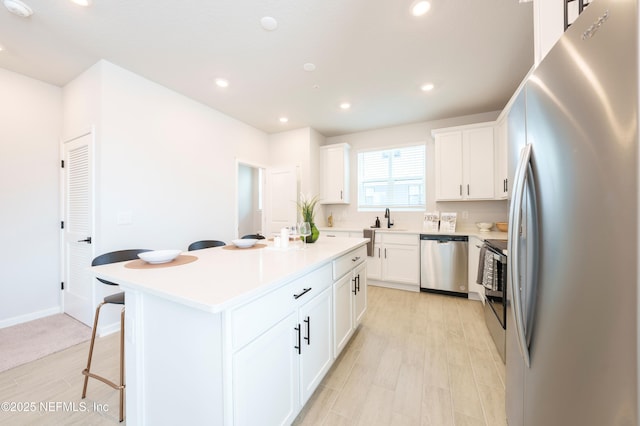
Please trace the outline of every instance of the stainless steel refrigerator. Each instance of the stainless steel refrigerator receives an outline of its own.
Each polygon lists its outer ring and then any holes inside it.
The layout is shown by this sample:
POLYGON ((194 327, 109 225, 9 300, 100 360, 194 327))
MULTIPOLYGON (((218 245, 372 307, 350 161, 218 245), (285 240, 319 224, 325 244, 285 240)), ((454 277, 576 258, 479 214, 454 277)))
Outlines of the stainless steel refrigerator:
POLYGON ((636 0, 594 0, 563 36, 528 79, 513 105, 508 118, 510 155, 518 158, 511 195, 509 229, 509 269, 506 378, 507 418, 509 426, 592 425, 638 425, 638 113, 638 9, 636 0))

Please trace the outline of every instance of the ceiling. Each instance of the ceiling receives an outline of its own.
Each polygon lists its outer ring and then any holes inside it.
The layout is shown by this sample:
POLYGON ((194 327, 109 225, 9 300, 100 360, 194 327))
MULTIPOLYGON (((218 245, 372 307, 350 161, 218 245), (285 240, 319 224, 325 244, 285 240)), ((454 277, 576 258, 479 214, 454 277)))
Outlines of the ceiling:
POLYGON ((532 4, 509 0, 432 0, 432 9, 421 18, 410 15, 411 0, 95 0, 85 9, 66 0, 23 0, 34 12, 30 18, 19 18, 0 5, 0 67, 62 87, 102 58, 264 131, 274 133, 309 126, 329 136, 502 109, 533 64, 533 27, 532 4), (261 28, 260 19, 266 16, 274 17, 279 27, 272 32, 261 28), (228 79, 229 87, 221 88, 214 84, 216 78, 228 79), (428 93, 419 88, 430 81, 436 87, 428 93), (304 71, 304 63, 314 63, 315 71, 304 71), (342 101, 352 104, 348 111, 340 108, 342 101), (286 115, 287 124, 278 120, 286 115))

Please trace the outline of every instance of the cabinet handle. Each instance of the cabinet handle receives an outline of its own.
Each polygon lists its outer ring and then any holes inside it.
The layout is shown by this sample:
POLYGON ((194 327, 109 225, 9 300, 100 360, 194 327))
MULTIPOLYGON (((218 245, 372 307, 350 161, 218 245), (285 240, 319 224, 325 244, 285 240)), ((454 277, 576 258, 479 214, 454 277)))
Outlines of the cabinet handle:
POLYGON ((358 274, 356 278, 356 289, 358 293, 360 290, 360 274, 358 274))
POLYGON ((303 338, 307 341, 307 343, 308 347, 310 344, 310 318, 308 315, 304 321, 306 324, 306 328, 307 328, 306 332, 307 336, 303 338))
POLYGON ((298 354, 301 354, 301 333, 300 324, 297 325, 299 326, 294 327, 294 331, 295 329, 297 332, 297 342, 298 342, 297 346, 294 346, 295 350, 296 348, 298 352, 298 354))
POLYGON ((470 195, 470 186, 471 185, 467 184, 467 195, 470 195))
POLYGON ((298 294, 295 294, 293 295, 294 299, 298 299, 299 298, 308 292, 311 291, 312 288, 311 287, 309 288, 304 288, 302 292, 298 294))
POLYGON ((459 195, 462 196, 462 185, 459 185, 459 195))
POLYGON ((384 257, 386 260, 387 256, 387 250, 385 247, 384 253, 384 257))
POLYGON ((336 237, 336 235, 328 234, 327 233, 326 237, 336 237))
POLYGON ((352 261, 355 262, 359 260, 361 258, 358 256, 354 257, 356 258, 352 258, 352 261))
POLYGON ((357 280, 355 276, 352 280, 352 281, 354 285, 353 284, 353 289, 352 291, 355 296, 357 293, 357 286, 356 284, 357 280))
POLYGON ((341 190, 340 193, 340 198, 342 201, 343 197, 343 190, 341 190))
POLYGON ((379 247, 378 252, 378 258, 382 257, 381 256, 381 250, 379 247))

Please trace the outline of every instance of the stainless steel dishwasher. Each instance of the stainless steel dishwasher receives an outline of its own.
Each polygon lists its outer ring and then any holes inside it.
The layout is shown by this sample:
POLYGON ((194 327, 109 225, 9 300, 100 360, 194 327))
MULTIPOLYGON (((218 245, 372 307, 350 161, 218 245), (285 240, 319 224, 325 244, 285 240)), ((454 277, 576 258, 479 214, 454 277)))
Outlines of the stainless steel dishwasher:
POLYGON ((427 291, 441 293, 463 297, 468 297, 468 237, 464 236, 421 234, 421 282, 420 287, 421 291, 427 291))

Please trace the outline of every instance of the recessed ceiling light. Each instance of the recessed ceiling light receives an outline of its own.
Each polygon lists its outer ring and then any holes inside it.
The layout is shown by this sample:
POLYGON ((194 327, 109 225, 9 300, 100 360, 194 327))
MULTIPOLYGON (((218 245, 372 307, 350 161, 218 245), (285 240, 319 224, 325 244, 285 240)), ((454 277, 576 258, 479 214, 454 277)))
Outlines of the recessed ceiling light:
POLYGON ((279 120, 281 123, 286 123, 288 122, 288 118, 286 117, 280 117, 279 120))
POLYGON ((277 29, 278 25, 277 21, 272 17, 266 16, 260 19, 260 21, 262 28, 268 31, 273 31, 277 29))
POLYGON ((417 17, 426 14, 430 9, 431 8, 431 4, 427 1, 421 0, 422 1, 417 1, 412 4, 411 11, 412 15, 417 17))
POLYGON ((434 84, 430 83, 428 83, 421 86, 421 90, 427 92, 425 91, 430 91, 434 89, 434 84))
POLYGON ((215 81, 216 85, 220 87, 225 88, 229 86, 229 84, 228 80, 221 78, 216 78, 215 81))
POLYGON ((33 13, 32 9, 28 6, 22 2, 18 0, 4 0, 4 4, 7 9, 12 13, 18 16, 25 18, 30 17, 33 13))
POLYGON ((315 64, 311 63, 306 63, 303 65, 303 69, 308 72, 315 71, 316 67, 315 64))
POLYGON ((91 5, 92 4, 92 0, 69 0, 73 3, 80 6, 87 7, 91 5))
POLYGON ((351 106, 351 104, 347 102, 344 102, 340 104, 340 108, 345 110, 350 108, 351 106))

